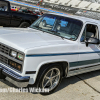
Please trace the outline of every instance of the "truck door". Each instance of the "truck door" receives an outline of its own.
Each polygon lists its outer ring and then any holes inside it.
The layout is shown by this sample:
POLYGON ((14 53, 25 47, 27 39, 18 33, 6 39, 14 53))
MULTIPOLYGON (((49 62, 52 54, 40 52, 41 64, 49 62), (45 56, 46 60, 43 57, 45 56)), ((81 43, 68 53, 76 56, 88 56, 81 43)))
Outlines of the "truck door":
POLYGON ((79 45, 79 53, 80 51, 78 62, 78 66, 83 67, 83 68, 89 66, 87 67, 95 65, 100 64, 100 49, 99 44, 88 44, 88 46, 86 46, 85 40, 87 39, 85 38, 90 38, 90 37, 99 39, 99 31, 100 31, 98 27, 100 25, 93 23, 86 23, 83 30, 80 40, 79 45))
POLYGON ((1 0, 0 3, 0 26, 9 26, 10 24, 11 15, 10 14, 10 6, 9 2, 5 1, 3 1, 1 0))

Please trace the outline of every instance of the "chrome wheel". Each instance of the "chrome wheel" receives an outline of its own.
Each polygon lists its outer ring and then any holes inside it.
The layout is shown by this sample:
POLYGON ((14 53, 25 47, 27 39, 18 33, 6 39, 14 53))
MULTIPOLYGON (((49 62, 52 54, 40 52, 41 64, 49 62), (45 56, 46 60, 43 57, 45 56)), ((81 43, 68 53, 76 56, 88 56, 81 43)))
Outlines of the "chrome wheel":
POLYGON ((61 75, 60 70, 59 68, 53 68, 49 70, 45 75, 42 82, 42 88, 48 88, 49 90, 50 91, 54 89, 58 84, 60 80, 60 73, 61 75))

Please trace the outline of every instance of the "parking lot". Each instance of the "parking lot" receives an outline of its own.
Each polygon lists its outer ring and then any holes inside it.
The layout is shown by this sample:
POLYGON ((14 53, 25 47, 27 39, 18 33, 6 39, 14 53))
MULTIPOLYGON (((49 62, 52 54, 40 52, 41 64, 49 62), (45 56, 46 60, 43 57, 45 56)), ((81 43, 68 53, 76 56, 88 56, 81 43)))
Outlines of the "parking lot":
MULTIPOLYGON (((98 71, 96 71, 80 75, 67 78, 62 80, 62 82, 58 89, 52 94, 50 95, 43 96, 39 94, 25 93, 14 93, 10 92, 6 93, 0 93, 0 100, 22 100, 22 99, 26 100, 30 99, 28 100, 58 100, 56 99, 63 100, 99 100, 100 96, 100 70, 98 71)), ((7 88, 14 87, 15 89, 14 85, 13 85, 7 81, 1 80, 0 83, 0 88, 7 88)))

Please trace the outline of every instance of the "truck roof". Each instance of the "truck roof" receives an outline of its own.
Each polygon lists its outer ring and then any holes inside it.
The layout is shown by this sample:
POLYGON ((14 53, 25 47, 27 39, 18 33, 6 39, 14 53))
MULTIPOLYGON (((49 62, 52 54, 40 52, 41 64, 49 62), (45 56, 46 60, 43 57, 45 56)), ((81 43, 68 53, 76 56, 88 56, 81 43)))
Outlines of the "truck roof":
POLYGON ((48 13, 51 14, 62 16, 73 18, 79 20, 83 22, 83 23, 88 22, 96 23, 100 25, 100 20, 98 20, 94 19, 81 16, 73 15, 64 14, 52 13, 48 13))

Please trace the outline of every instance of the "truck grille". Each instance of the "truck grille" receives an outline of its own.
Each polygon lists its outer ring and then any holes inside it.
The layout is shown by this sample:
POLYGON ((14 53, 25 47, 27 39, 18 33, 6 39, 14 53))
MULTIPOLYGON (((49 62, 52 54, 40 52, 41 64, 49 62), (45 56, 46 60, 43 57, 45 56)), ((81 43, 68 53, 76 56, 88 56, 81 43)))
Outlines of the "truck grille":
POLYGON ((16 58, 14 58, 11 56, 10 55, 11 50, 15 50, 18 54, 18 51, 5 45, 1 43, 0 44, 0 63, 1 63, 7 66, 8 67, 9 67, 17 71, 23 72, 22 71, 22 69, 23 61, 20 61, 16 58))
POLYGON ((8 58, 7 58, 2 55, 0 55, 0 62, 7 65, 8 63, 8 58))
POLYGON ((7 47, 1 44, 0 45, 0 52, 4 53, 5 54, 9 55, 10 49, 7 47))

